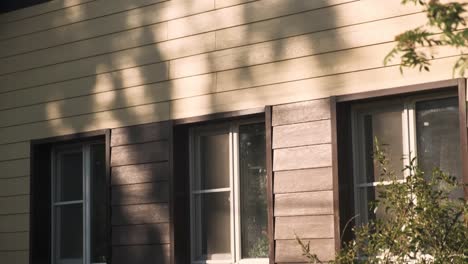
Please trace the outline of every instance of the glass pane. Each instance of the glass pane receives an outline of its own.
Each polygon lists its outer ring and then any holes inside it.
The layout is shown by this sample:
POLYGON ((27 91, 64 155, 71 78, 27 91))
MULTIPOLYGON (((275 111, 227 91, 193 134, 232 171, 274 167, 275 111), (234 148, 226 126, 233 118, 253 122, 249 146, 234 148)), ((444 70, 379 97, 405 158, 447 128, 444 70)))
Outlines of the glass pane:
POLYGON ((381 205, 376 208, 372 206, 371 202, 377 201, 375 200, 379 198, 380 191, 386 186, 378 186, 376 187, 367 187, 359 188, 359 192, 358 196, 359 202, 359 211, 361 214, 359 217, 361 223, 365 223, 372 219, 379 219, 384 220, 388 218, 389 216, 385 211, 384 205, 381 205))
POLYGON ((83 249, 83 210, 81 204, 75 204, 71 205, 56 206, 55 210, 55 257, 58 263, 82 263, 83 249))
POLYGON ((200 138, 200 148, 199 152, 200 158, 200 183, 195 187, 203 190, 221 188, 225 188, 230 186, 229 181, 229 136, 228 132, 223 134, 219 134, 202 136, 200 138))
POLYGON ((196 248, 196 260, 212 260, 229 259, 231 258, 230 215, 230 192, 219 192, 217 193, 200 194, 195 196, 195 204, 196 208, 195 219, 195 223, 197 242, 195 246, 196 248))
POLYGON ((91 175, 91 239, 91 261, 97 263, 103 263, 107 262, 107 226, 106 228, 107 220, 107 213, 106 202, 107 198, 106 185, 106 165, 105 148, 104 144, 91 145, 91 159, 90 163, 91 175))
POLYGON ((58 153, 57 175, 55 184, 56 188, 56 202, 82 200, 83 184, 83 158, 81 148, 77 149, 77 150, 58 153))
POLYGON ((242 258, 259 258, 268 257, 269 245, 268 247, 267 224, 267 205, 266 188, 265 141, 265 125, 262 123, 240 126, 239 131, 239 167, 240 177, 241 209, 241 220, 242 258))
POLYGON ((404 166, 403 159, 403 148, 402 111, 399 109, 393 109, 391 110, 364 115, 362 122, 364 152, 365 158, 363 156, 365 177, 364 179, 359 179, 360 183, 367 182, 376 182, 381 180, 378 164, 374 160, 373 156, 375 148, 374 141, 376 137, 384 150, 389 160, 389 169, 395 172, 398 178, 403 178, 402 170, 404 166))
MULTIPOLYGON (((457 177, 462 182, 460 148, 459 131, 458 98, 452 98, 442 99, 420 102, 416 104, 416 121, 418 160, 418 164, 427 175, 431 175, 433 168, 437 167, 450 174, 457 177)), ((462 188, 456 196, 463 197, 463 191, 462 188)))

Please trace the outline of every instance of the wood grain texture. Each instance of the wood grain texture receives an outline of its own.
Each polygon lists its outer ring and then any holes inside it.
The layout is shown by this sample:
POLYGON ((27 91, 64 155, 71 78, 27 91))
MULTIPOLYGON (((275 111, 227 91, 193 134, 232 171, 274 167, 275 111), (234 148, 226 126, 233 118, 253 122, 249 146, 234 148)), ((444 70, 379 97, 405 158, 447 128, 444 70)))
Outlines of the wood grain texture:
POLYGON ((138 224, 159 223, 163 223, 168 222, 169 218, 169 207, 167 203, 160 203, 156 204, 148 204, 134 205, 112 206, 112 225, 127 225, 138 224))
POLYGON ((330 120, 324 120, 322 121, 310 122, 298 124, 294 124, 281 126, 277 126, 273 128, 273 148, 281 148, 301 146, 318 144, 331 143, 331 124, 330 120))
MULTIPOLYGON (((302 256, 302 251, 296 240, 276 240, 276 262, 286 262, 305 262, 308 260, 302 256)), ((310 251, 316 253, 320 260, 324 261, 333 259, 334 255, 334 243, 333 239, 303 239, 303 242, 310 243, 310 251)))
POLYGON ((159 181, 168 180, 169 176, 169 168, 167 162, 163 162, 159 163, 152 163, 133 165, 114 167, 111 170, 112 185, 119 185, 128 184, 143 183, 159 181))
POLYGON ((168 141, 156 141, 158 142, 153 142, 130 145, 114 147, 112 149, 111 162, 111 166, 118 166, 134 164, 165 161, 169 160, 169 156, 168 141))
POLYGON ((169 201, 169 186, 168 182, 160 181, 162 182, 157 182, 147 183, 116 186, 112 187, 112 205, 138 204, 153 203, 160 203, 169 201))
POLYGON ((135 264, 144 264, 151 263, 170 264, 170 249, 169 245, 139 245, 137 246, 120 246, 115 248, 112 255, 113 263, 118 264, 126 264, 130 263, 135 264))
POLYGON ((333 215, 325 215, 321 216, 303 216, 281 217, 276 217, 275 220, 276 225, 275 232, 275 239, 279 240, 282 239, 295 239, 295 235, 301 238, 334 238, 334 219, 333 215))
POLYGON ((317 192, 291 193, 283 194, 276 194, 275 199, 274 212, 275 216, 287 216, 310 215, 314 215, 333 214, 333 191, 319 191, 317 192))
POLYGON ((29 229, 29 213, 22 213, 24 214, 3 215, 0 216, 0 232, 13 232, 28 231, 29 229))
MULTIPOLYGON (((169 224, 146 224, 144 225, 118 226, 112 227, 112 245, 116 246, 119 245, 142 245, 157 244, 170 243, 169 224)), ((115 249, 118 250, 118 248, 115 249)))
POLYGON ((332 165, 331 148, 331 144, 324 144, 322 145, 316 145, 300 147, 291 148, 279 149, 274 150, 274 156, 273 167, 275 171, 289 170, 310 168, 327 167, 332 165))
POLYGON ((304 169, 300 170, 284 171, 279 171, 274 173, 274 193, 285 193, 300 192, 315 191, 332 190, 333 184, 332 167, 324 167, 326 168, 304 169))
POLYGON ((330 103, 329 99, 322 99, 318 100, 314 100, 302 102, 288 104, 275 106, 273 108, 273 126, 299 123, 303 122, 316 121, 326 119, 330 119, 330 103))
POLYGON ((113 129, 111 137, 111 146, 113 147, 121 145, 125 145, 152 141, 156 141, 168 139, 170 131, 170 126, 168 122, 164 122, 160 123, 154 123, 136 126, 121 128, 113 129))

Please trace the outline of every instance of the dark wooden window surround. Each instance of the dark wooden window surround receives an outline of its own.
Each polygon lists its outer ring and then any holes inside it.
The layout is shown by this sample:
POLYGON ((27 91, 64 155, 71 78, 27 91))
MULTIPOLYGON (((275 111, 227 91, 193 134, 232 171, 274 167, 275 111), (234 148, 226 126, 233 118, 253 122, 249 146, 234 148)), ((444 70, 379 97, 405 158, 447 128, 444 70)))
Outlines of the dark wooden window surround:
POLYGON ((50 1, 52 0, 4 0, 0 2, 0 13, 4 13, 31 6, 39 4, 50 1))

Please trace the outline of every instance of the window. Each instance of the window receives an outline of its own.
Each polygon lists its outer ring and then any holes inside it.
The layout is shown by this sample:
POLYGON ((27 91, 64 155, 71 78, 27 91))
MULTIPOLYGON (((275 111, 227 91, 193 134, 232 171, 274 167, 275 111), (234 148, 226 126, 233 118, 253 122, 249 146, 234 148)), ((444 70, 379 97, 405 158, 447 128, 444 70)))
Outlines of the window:
POLYGON ((51 1, 49 0, 4 0, 0 2, 0 13, 3 13, 8 12, 27 7, 46 2, 51 1))
MULTIPOLYGON (((379 181, 379 174, 373 160, 374 137, 377 137, 379 141, 384 147, 390 160, 389 168, 398 174, 400 180, 404 181, 407 172, 402 172, 402 168, 409 163, 410 159, 416 156, 418 165, 429 176, 435 166, 455 176, 462 182, 459 131, 458 98, 450 95, 445 94, 428 97, 416 97, 403 100, 395 100, 354 106, 352 115, 353 121, 354 183, 354 199, 358 223, 364 223, 374 217, 385 219, 385 211, 379 209, 375 212, 370 212, 368 208, 369 202, 375 200, 382 185, 389 183, 379 181)), ((462 189, 459 193, 453 195, 462 196, 462 189)))
POLYGON ((107 219, 106 196, 106 167, 105 144, 98 142, 89 142, 91 143, 61 145, 52 147, 51 212, 52 233, 51 238, 52 264, 74 264, 107 263, 107 239, 106 223, 107 219))
POLYGON ((265 123, 252 121, 250 122, 235 122, 217 125, 212 125, 197 127, 191 130, 190 144, 191 162, 190 166, 191 174, 190 192, 191 224, 191 254, 193 263, 243 263, 268 261, 267 208, 266 183, 266 154, 265 123))

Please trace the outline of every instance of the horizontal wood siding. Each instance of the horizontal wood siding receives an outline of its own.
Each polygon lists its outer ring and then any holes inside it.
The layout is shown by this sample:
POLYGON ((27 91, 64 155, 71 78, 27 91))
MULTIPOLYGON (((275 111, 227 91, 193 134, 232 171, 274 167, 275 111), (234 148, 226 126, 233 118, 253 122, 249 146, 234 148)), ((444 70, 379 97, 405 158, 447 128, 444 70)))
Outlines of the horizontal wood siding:
POLYGON ((171 242, 170 215, 170 188, 169 184, 170 176, 169 163, 172 127, 170 121, 115 129, 111 130, 111 193, 112 215, 112 263, 170 263, 171 258, 170 249, 171 242))
POLYGON ((335 251, 335 239, 333 178, 332 174, 331 111, 329 98, 309 101, 273 106, 272 116, 273 134, 274 204, 275 230, 275 262, 306 262, 306 258, 302 257, 300 245, 295 241, 295 235, 306 241, 310 241, 311 250, 323 260, 331 259, 335 251))
MULTIPOLYGON (((164 190, 170 175, 168 130, 154 128, 151 124, 224 112, 261 108, 273 104, 274 190, 279 197, 293 193, 326 192, 331 190, 331 144, 329 102, 320 98, 448 79, 452 78, 452 66, 460 52, 452 49, 434 49, 431 73, 408 70, 402 76, 396 64, 382 65, 383 58, 393 46, 394 36, 411 27, 425 24, 425 16, 417 5, 402 6, 399 1, 358 0, 55 0, 0 15, 0 233, 28 231, 26 219, 29 212, 29 141, 38 139, 104 129, 113 129, 112 146, 112 188, 114 196, 113 219, 119 225, 124 225, 124 215, 132 213, 131 225, 162 224, 167 222, 164 190), (145 201, 145 193, 161 189, 160 196, 145 201), (143 197, 126 195, 138 189, 143 197), (154 210, 162 214, 143 214, 144 210, 154 210), (126 127, 144 125, 139 131, 126 127)), ((18 259, 17 263, 27 263, 28 250, 22 249, 13 253, 0 247, 0 263, 12 263, 11 259, 18 259)), ((126 252, 148 254, 147 259, 155 260, 156 256, 144 252, 166 252, 166 247, 136 249, 131 245, 118 245, 126 252)), ((280 238, 278 246, 285 245, 280 238)), ((281 263, 286 259, 278 256, 281 263)))

